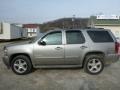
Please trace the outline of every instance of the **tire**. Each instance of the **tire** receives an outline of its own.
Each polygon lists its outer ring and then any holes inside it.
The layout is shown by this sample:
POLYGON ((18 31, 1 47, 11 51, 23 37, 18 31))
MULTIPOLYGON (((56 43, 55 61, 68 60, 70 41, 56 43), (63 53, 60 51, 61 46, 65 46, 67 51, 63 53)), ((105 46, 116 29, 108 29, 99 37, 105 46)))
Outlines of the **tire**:
POLYGON ((11 67, 13 72, 19 75, 24 75, 30 73, 32 70, 32 65, 30 60, 27 56, 23 55, 19 55, 14 58, 13 59, 11 63, 11 67))
POLYGON ((95 75, 96 75, 102 72, 104 68, 104 64, 103 60, 104 60, 103 56, 98 54, 99 55, 87 55, 85 59, 84 67, 84 71, 90 74, 95 75))

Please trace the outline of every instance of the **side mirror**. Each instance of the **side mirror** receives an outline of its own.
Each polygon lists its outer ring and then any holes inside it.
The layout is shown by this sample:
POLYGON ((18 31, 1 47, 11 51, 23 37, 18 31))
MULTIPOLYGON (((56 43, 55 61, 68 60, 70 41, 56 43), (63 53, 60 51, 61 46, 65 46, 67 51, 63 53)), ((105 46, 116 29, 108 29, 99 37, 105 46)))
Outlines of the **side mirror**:
POLYGON ((37 43, 40 45, 46 45, 46 42, 45 41, 41 41, 37 43))

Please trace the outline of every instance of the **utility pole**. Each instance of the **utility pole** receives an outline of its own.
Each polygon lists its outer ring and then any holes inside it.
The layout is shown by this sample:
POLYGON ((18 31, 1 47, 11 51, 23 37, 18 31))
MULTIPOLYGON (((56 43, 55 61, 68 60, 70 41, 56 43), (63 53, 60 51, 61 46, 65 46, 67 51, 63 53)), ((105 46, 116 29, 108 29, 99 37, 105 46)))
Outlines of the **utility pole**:
POLYGON ((73 15, 72 20, 72 28, 75 28, 75 15, 73 15))
POLYGON ((63 19, 62 26, 63 30, 65 28, 65 24, 63 19))

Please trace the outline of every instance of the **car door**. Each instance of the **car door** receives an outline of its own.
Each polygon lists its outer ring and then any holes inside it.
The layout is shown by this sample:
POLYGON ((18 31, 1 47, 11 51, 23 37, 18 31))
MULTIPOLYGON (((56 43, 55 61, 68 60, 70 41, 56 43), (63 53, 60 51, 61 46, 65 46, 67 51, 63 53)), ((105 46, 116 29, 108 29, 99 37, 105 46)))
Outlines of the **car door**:
POLYGON ((83 55, 84 49, 85 48, 87 48, 83 45, 85 44, 85 39, 81 31, 79 30, 71 30, 73 31, 68 31, 64 32, 66 33, 66 38, 65 53, 65 60, 66 64, 71 65, 76 65, 81 63, 81 59, 83 55))
POLYGON ((37 63, 37 64, 42 65, 60 65, 65 63, 64 60, 64 45, 62 43, 62 32, 60 31, 56 31, 49 33, 42 38, 39 42, 44 42, 44 45, 40 44, 36 44, 34 47, 34 56, 37 63))

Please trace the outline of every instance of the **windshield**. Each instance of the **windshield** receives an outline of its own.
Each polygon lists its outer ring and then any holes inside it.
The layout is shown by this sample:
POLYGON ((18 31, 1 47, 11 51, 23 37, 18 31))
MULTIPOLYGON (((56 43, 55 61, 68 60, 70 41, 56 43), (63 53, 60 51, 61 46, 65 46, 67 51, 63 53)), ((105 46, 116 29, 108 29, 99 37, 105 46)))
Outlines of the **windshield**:
POLYGON ((33 38, 30 38, 32 39, 28 42, 31 43, 32 43, 41 38, 44 34, 45 33, 40 33, 39 35, 33 38))

